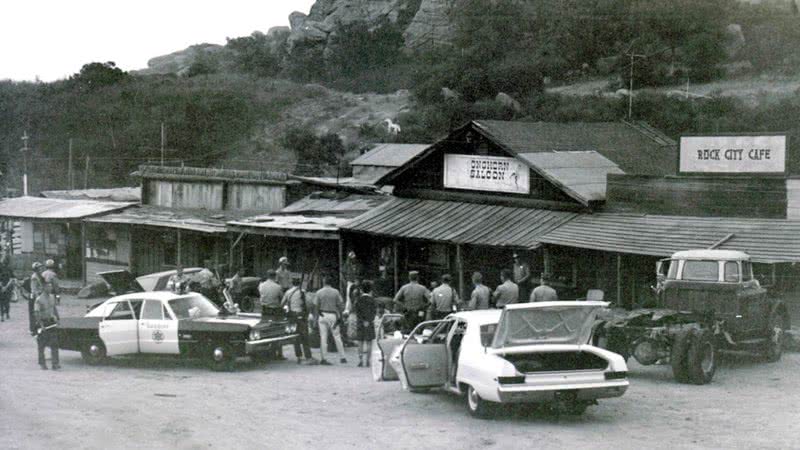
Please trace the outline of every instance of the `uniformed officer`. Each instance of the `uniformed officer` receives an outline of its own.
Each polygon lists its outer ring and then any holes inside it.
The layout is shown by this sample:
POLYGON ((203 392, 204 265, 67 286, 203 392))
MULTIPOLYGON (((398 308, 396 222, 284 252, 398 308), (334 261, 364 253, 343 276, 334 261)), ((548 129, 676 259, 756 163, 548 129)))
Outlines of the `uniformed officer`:
POLYGON ((294 343, 295 355, 297 359, 297 363, 301 364, 304 357, 307 364, 315 364, 316 362, 312 356, 309 339, 308 322, 309 311, 306 293, 301 286, 301 278, 297 276, 292 278, 292 286, 284 295, 281 303, 282 307, 288 307, 289 318, 295 322, 297 330, 298 336, 294 343))
POLYGON ((530 297, 530 302, 558 301, 558 296, 556 290, 549 286, 550 275, 542 272, 540 286, 534 289, 530 297))
POLYGON ((437 320, 442 319, 451 313, 457 311, 458 306, 460 303, 460 299, 456 291, 450 286, 451 278, 450 274, 446 274, 441 276, 441 284, 433 290, 431 295, 432 309, 432 319, 437 320))
POLYGON ((410 331, 414 329, 420 322, 424 321, 426 309, 431 301, 431 293, 426 287, 418 283, 419 271, 410 271, 408 275, 410 281, 401 287, 396 294, 394 298, 394 302, 403 306, 404 312, 405 327, 410 331))
POLYGON ((276 280, 277 275, 275 270, 271 269, 267 271, 267 279, 259 284, 258 288, 262 310, 262 316, 275 315, 281 315, 281 302, 283 294, 283 290, 276 280))
POLYGON ((509 304, 518 303, 519 291, 518 287, 511 279, 511 274, 509 270, 503 269, 501 272, 501 279, 502 283, 495 290, 493 294, 493 299, 497 308, 502 308, 509 304))
POLYGON ((38 362, 42 370, 47 370, 45 358, 45 347, 50 347, 52 364, 54 370, 60 369, 58 345, 58 333, 56 328, 58 324, 59 318, 55 298, 53 294, 53 285, 49 283, 45 283, 43 293, 38 296, 35 302, 34 309, 34 314, 37 327, 38 362))

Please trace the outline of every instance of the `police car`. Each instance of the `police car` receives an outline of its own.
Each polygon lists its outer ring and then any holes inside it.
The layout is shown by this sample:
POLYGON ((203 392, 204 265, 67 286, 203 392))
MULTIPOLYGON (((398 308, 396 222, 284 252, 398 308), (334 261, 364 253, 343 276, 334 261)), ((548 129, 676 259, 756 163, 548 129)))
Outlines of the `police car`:
POLYGON ((142 354, 177 355, 184 357, 197 357, 206 359, 214 370, 231 370, 236 357, 249 356, 254 359, 264 359, 276 349, 297 339, 296 325, 283 318, 262 319, 259 314, 225 314, 213 303, 201 294, 195 293, 178 294, 166 291, 152 292, 138 292, 113 297, 94 307, 83 318, 62 318, 59 324, 59 349, 80 351, 85 362, 94 365, 111 356, 142 354))

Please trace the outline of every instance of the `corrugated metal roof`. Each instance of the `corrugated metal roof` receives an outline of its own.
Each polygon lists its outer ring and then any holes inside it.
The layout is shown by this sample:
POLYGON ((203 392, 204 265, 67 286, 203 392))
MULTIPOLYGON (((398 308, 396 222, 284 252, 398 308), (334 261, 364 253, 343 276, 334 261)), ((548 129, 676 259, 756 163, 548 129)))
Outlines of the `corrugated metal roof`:
POLYGON ((352 161, 350 165, 363 165, 393 167, 397 167, 401 166, 430 146, 430 144, 407 144, 385 143, 376 144, 374 148, 352 161))
POLYGON ((318 193, 312 194, 287 206, 280 211, 281 214, 294 214, 335 215, 341 217, 355 217, 386 202, 389 198, 388 196, 376 195, 343 194, 340 192, 334 192, 330 193, 318 193))
POLYGON ((27 196, 29 197, 18 197, 4 200, 0 202, 0 217, 39 220, 76 220, 108 213, 130 207, 134 203, 112 202, 104 202, 89 200, 77 200, 55 199, 27 196))
POLYGON ((771 219, 717 218, 600 213, 591 215, 582 215, 541 237, 541 242, 551 244, 612 252, 670 257, 676 251, 707 248, 733 234, 730 238, 716 248, 722 250, 737 250, 747 252, 754 261, 767 263, 800 261, 800 220, 771 219))
POLYGON ((110 201, 121 202, 135 202, 137 203, 141 201, 141 187, 125 187, 123 188, 95 189, 69 190, 62 190, 42 191, 41 195, 46 198, 74 199, 85 200, 110 201))
POLYGON ((139 207, 129 209, 122 212, 86 220, 91 223, 100 223, 123 224, 169 228, 208 233, 226 233, 226 221, 238 220, 257 214, 252 211, 189 210, 144 205, 139 207))
POLYGON ((473 122, 478 129, 494 141, 515 153, 533 153, 559 151, 579 151, 594 150, 615 163, 626 173, 648 175, 668 175, 677 173, 678 153, 675 141, 659 133, 656 139, 653 134, 654 130, 637 125, 621 122, 569 122, 565 123, 545 122, 519 122, 483 120, 473 122))
POLYGON ((397 237, 438 241, 461 244, 514 247, 531 249, 539 246, 539 236, 544 233, 553 229, 575 217, 575 213, 545 210, 476 204, 460 202, 394 198, 387 203, 352 220, 340 227, 345 230, 397 237))
POLYGON ((316 217, 300 215, 264 215, 247 218, 242 220, 228 222, 228 225, 240 227, 246 227, 260 229, 327 232, 337 232, 340 226, 348 221, 350 218, 328 216, 320 217, 316 217))
POLYGON ((522 153, 517 156, 532 166, 547 179, 563 189, 573 197, 585 204, 594 201, 604 201, 606 197, 606 175, 610 173, 617 174, 625 174, 616 164, 595 151, 558 151, 556 152, 522 153))

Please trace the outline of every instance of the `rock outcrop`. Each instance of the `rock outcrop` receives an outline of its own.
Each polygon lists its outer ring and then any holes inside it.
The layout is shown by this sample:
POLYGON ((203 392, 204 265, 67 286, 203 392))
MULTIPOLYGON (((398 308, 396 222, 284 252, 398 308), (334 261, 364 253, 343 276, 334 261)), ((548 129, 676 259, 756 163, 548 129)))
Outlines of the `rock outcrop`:
POLYGON ((140 74, 176 74, 180 75, 184 74, 195 61, 206 56, 217 56, 226 51, 224 46, 205 43, 191 46, 185 49, 166 55, 155 57, 149 60, 147 68, 136 72, 140 74))
POLYGON ((422 0, 419 8, 411 22, 404 32, 405 44, 407 48, 412 49, 428 46, 446 45, 450 43, 454 33, 453 23, 451 19, 453 10, 457 7, 457 0, 422 0))

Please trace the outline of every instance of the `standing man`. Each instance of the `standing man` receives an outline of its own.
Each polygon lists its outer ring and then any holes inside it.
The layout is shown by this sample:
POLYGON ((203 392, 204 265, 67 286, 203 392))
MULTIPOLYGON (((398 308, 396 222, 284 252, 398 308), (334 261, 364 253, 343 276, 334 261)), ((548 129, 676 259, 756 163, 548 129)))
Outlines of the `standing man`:
POLYGON ((550 280, 550 275, 542 272, 541 278, 541 282, 540 286, 536 287, 531 294, 530 298, 530 302, 558 301, 558 296, 556 290, 548 285, 550 280))
POLYGON ((37 326, 37 333, 38 361, 42 370, 47 370, 45 355, 45 347, 50 347, 52 364, 52 369, 56 370, 60 369, 59 359, 58 338, 58 332, 56 328, 58 324, 59 316, 56 307, 56 302, 53 292, 53 285, 49 283, 44 283, 44 293, 39 295, 35 302, 34 313, 37 326))
POLYGON ((348 312, 355 298, 351 294, 352 286, 361 278, 362 272, 361 265, 357 258, 356 254, 352 249, 348 253, 343 270, 346 283, 346 288, 345 297, 348 312))
POLYGON ((528 264, 520 259, 519 253, 514 252, 513 257, 514 262, 513 273, 514 277, 513 280, 518 286, 519 291, 518 298, 524 300, 528 298, 528 295, 530 283, 530 270, 528 264))
POLYGON ((438 320, 442 319, 451 313, 457 311, 457 307, 460 303, 460 300, 455 290, 450 286, 451 278, 449 274, 446 274, 441 276, 441 284, 433 290, 431 297, 432 297, 432 320, 438 320))
POLYGON ((414 329, 420 322, 424 321, 426 310, 431 300, 431 292, 424 286, 418 283, 418 279, 419 275, 418 271, 410 271, 408 275, 410 281, 401 287, 396 294, 394 298, 394 303, 402 305, 404 310, 404 315, 405 327, 410 331, 414 329))
POLYGON ((258 289, 260 297, 261 311, 262 317, 267 316, 281 315, 281 303, 283 294, 283 290, 280 285, 276 282, 276 271, 271 269, 267 270, 267 279, 258 285, 258 289))
POLYGON ((289 261, 286 256, 282 256, 279 260, 279 266, 277 270, 275 270, 277 283, 281 286, 281 288, 285 291, 291 288, 292 284, 292 274, 289 268, 289 261))
POLYGON ((519 288, 511 279, 511 274, 509 270, 503 269, 501 272, 501 279, 502 283, 497 287, 492 296, 497 308, 502 308, 507 305, 517 303, 519 298, 519 288))
POLYGON ((188 287, 189 281, 188 277, 184 274, 182 265, 178 264, 176 268, 176 273, 170 277, 167 283, 166 288, 174 293, 181 294, 185 293, 188 287))
POLYGON ((320 362, 321 365, 332 365, 326 359, 326 353, 328 350, 328 334, 332 333, 335 344, 340 357, 340 363, 345 364, 347 363, 345 356, 341 335, 341 317, 344 306, 344 302, 338 290, 330 286, 330 278, 327 274, 322 277, 323 287, 317 291, 315 302, 315 320, 318 322, 321 341, 320 346, 321 357, 320 362))
POLYGON ((474 286, 468 306, 468 310, 478 310, 489 309, 490 303, 491 292, 489 288, 482 284, 482 274, 479 272, 474 272, 472 276, 472 281, 474 286))
POLYGON ((42 265, 39 261, 32 264, 32 273, 29 279, 28 288, 28 295, 27 299, 28 303, 29 321, 29 330, 32 335, 36 335, 37 326, 34 312, 36 299, 43 293, 43 280, 41 275, 42 265))
POLYGON ((308 328, 308 319, 309 311, 306 298, 306 293, 301 286, 301 278, 296 276, 292 278, 292 286, 284 295, 281 304, 282 307, 288 307, 288 311, 289 319, 294 321, 299 336, 294 343, 294 349, 298 364, 301 364, 304 357, 308 365, 316 363, 312 356, 309 339, 308 328))

